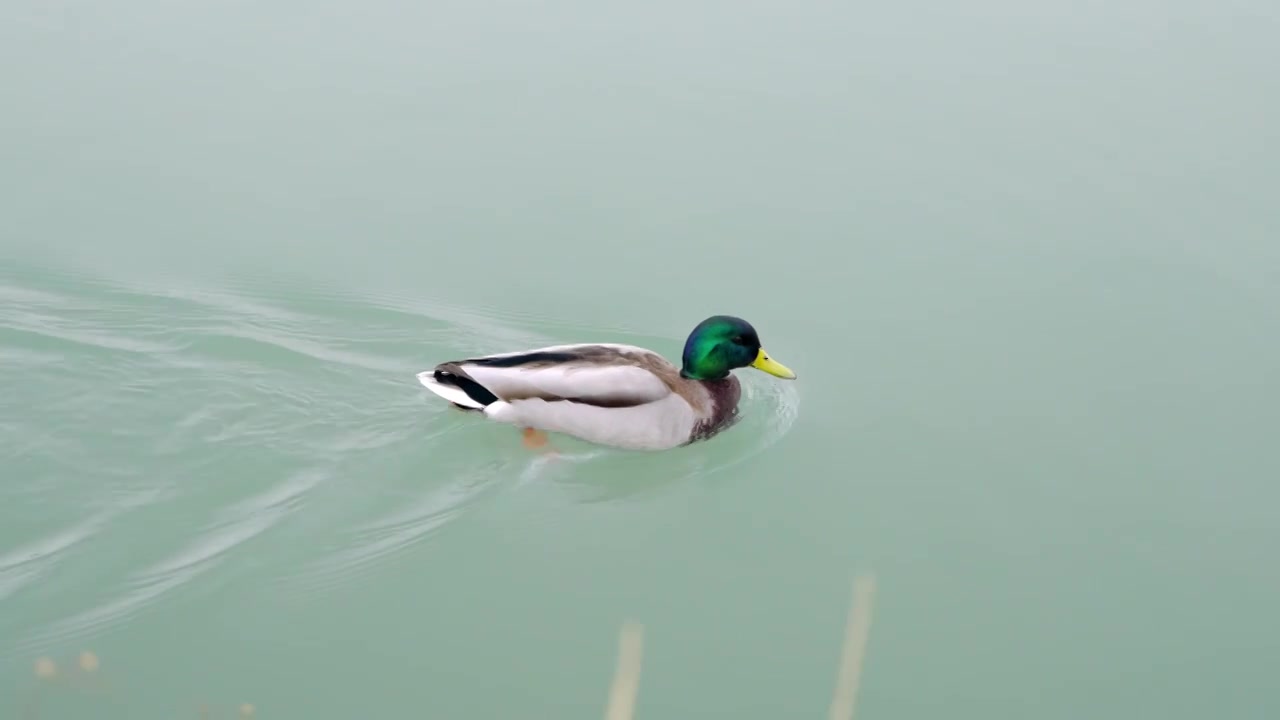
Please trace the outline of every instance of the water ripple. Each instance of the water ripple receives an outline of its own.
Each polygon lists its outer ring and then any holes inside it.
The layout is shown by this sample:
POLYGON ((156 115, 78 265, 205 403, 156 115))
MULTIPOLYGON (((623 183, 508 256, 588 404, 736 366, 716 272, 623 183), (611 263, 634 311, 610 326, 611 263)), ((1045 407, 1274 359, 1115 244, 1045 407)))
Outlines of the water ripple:
POLYGON ((0 300, 7 302, 38 306, 59 307, 65 307, 71 304, 70 300, 64 296, 45 291, 5 284, 0 284, 0 300))
POLYGON ((118 335, 106 334, 98 331, 62 328, 39 324, 9 321, 0 323, 0 331, 7 331, 16 342, 31 342, 23 339, 23 335, 50 340, 55 340, 68 345, 120 351, 141 354, 157 354, 175 352, 184 348, 183 344, 154 342, 118 335))
POLYGON ((126 494, 113 498, 111 506, 95 513, 77 523, 45 537, 31 541, 0 556, 0 600, 4 600, 46 575, 74 548, 104 531, 111 521, 128 512, 151 504, 161 497, 161 493, 153 489, 126 494))
POLYGON ((455 518, 491 487, 497 465, 488 462, 488 473, 478 470, 446 485, 429 490, 402 508, 355 528, 341 549, 312 563, 299 573, 281 581, 282 585, 301 591, 312 592, 319 589, 351 582, 365 571, 420 542, 455 518))
POLYGON ((137 615, 172 592, 216 566, 228 553, 274 526, 297 508, 303 496, 327 477, 326 473, 313 470, 297 474, 275 487, 255 497, 224 509, 220 518, 178 552, 129 578, 125 583, 125 591, 115 598, 80 613, 51 624, 24 639, 18 649, 27 651, 95 634, 137 615))
POLYGON ((98 532, 110 516, 111 512, 102 512, 79 523, 41 539, 28 543, 0 556, 0 601, 8 597, 48 572, 61 554, 91 537, 98 532))
POLYGON ((403 362, 391 361, 385 358, 328 347, 318 342, 301 338, 297 336, 280 335, 264 332, 247 327, 223 327, 205 333, 206 337, 222 338, 224 345, 227 339, 246 341, 251 344, 270 346, 326 363, 360 368, 373 371, 399 373, 410 373, 416 369, 413 365, 403 362))

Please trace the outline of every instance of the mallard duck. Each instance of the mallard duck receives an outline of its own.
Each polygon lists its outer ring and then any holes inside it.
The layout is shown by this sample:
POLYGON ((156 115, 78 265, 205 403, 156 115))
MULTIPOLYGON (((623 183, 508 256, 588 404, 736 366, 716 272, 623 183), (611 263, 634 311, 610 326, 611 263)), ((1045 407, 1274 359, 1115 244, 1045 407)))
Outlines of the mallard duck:
POLYGON ((669 449, 709 438, 733 423, 742 391, 732 369, 752 367, 782 379, 795 379, 797 374, 771 358, 761 346, 756 330, 742 318, 718 314, 701 322, 690 333, 684 345, 681 368, 647 348, 615 343, 569 344, 446 362, 416 375, 423 386, 461 409, 481 412, 489 419, 521 427, 529 448, 546 443, 546 432, 558 432, 600 445, 639 450, 669 449))

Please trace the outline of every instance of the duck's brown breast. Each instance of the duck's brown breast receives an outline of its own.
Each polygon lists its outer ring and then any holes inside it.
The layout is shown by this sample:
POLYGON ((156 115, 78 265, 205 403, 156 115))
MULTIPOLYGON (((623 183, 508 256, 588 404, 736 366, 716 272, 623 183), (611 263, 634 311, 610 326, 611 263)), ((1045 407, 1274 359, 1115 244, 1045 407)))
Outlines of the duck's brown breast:
POLYGON ((708 393, 708 408, 706 416, 696 424, 690 438, 690 442, 708 439, 728 427, 736 420, 741 393, 741 387, 738 379, 731 374, 726 379, 700 382, 701 387, 708 393))

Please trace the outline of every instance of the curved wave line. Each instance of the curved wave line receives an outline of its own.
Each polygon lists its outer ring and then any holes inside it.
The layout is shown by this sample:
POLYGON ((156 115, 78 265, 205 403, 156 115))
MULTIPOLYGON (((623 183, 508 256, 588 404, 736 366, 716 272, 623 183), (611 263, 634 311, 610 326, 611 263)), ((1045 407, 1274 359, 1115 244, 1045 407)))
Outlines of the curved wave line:
POLYGON ((282 337, 243 328, 223 328, 205 335, 211 337, 231 337, 276 347, 300 355, 324 362, 382 372, 410 373, 415 371, 415 366, 402 362, 388 362, 380 357, 330 348, 316 342, 295 338, 282 337))
POLYGON ((217 565, 232 550, 271 528, 296 508, 300 498, 327 477, 327 473, 312 471, 291 477, 280 485, 223 511, 229 517, 170 557, 136 574, 127 581, 128 591, 111 601, 56 622, 29 636, 17 645, 19 650, 27 650, 98 633, 110 625, 135 616, 167 594, 188 583, 217 565))
POLYGON ((152 503, 160 496, 160 492, 152 490, 128 497, 111 507, 101 511, 80 522, 52 535, 28 543, 0 556, 0 601, 5 599, 51 571, 72 549, 98 534, 115 518, 132 510, 152 503))
POLYGON ((464 509, 489 488, 490 482, 459 482, 437 489, 422 496, 410 507, 393 513, 367 524, 356 532, 356 542, 329 556, 322 558, 283 583, 287 585, 299 585, 310 590, 337 585, 358 576, 361 570, 368 569, 411 547, 456 518, 464 509))
POLYGON ((171 353, 184 349, 186 345, 153 343, 129 338, 117 337, 89 331, 76 331, 9 323, 0 324, 0 330, 57 340, 70 344, 147 355, 171 353))

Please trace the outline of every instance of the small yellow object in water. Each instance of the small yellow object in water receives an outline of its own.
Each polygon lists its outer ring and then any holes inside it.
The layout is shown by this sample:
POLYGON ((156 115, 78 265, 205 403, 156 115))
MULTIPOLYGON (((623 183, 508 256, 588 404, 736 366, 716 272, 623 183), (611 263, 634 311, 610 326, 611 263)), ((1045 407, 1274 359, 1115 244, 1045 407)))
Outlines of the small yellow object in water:
POLYGON ((96 655, 89 651, 83 651, 79 657, 79 664, 82 670, 89 673, 95 672, 99 667, 99 661, 96 655))
POLYGON ((240 705, 240 716, 243 718, 248 718, 253 716, 255 712, 255 708, 252 704, 247 703, 240 705))
POLYGON ((52 659, 44 657, 37 660, 35 664, 35 672, 38 677, 44 679, 52 678, 57 674, 56 665, 52 659))

